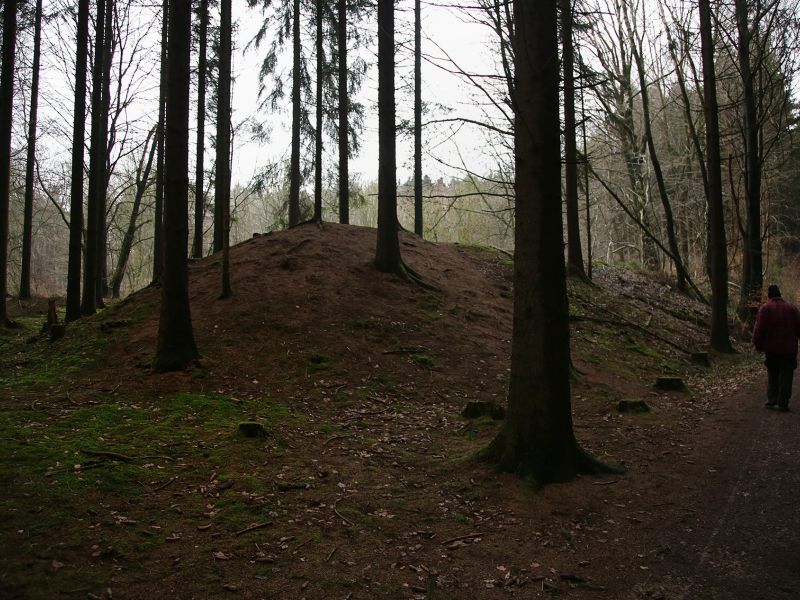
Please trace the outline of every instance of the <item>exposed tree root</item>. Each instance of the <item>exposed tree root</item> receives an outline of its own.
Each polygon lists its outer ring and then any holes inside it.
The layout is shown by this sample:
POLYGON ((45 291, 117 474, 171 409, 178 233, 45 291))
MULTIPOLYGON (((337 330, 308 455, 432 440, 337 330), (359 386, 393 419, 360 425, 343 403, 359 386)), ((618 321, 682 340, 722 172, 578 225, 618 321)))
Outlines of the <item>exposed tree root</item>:
POLYGON ((514 473, 529 481, 537 488, 549 483, 556 483, 568 481, 579 475, 598 475, 621 474, 626 471, 622 466, 608 463, 601 461, 584 450, 576 442, 572 450, 572 459, 563 461, 559 468, 554 469, 549 460, 544 457, 534 455, 526 452, 520 453, 507 448, 502 436, 498 436, 486 447, 476 453, 473 458, 480 461, 493 464, 497 472, 514 473))
POLYGON ((422 288, 431 291, 438 292, 442 291, 439 288, 428 282, 414 270, 401 260, 399 267, 398 275, 402 278, 417 285, 422 288))

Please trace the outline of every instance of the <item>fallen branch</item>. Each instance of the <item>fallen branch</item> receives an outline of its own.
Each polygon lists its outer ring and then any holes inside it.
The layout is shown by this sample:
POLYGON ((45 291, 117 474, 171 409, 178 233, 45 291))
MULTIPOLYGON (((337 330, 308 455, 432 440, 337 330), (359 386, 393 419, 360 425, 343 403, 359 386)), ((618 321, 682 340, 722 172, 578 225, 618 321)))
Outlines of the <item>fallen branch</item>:
POLYGON ((90 456, 101 457, 128 463, 132 462, 136 459, 133 457, 118 453, 105 451, 96 451, 81 449, 79 452, 90 456))
POLYGON ((249 532, 265 528, 272 525, 272 521, 252 525, 236 532, 235 532, 234 536, 239 536, 249 532))
POLYGON ((619 320, 598 318, 585 315, 569 315, 569 322, 592 322, 620 327, 629 327, 642 332, 661 342, 670 346, 679 351, 687 354, 691 354, 692 350, 671 341, 651 331, 647 328, 622 318, 610 311, 606 311, 613 315, 619 320))
POLYGON ((338 546, 337 546, 333 548, 327 556, 324 562, 329 562, 332 557, 337 550, 338 548, 338 546))
POLYGON ((105 451, 98 451, 83 449, 79 450, 79 452, 86 455, 110 459, 119 461, 129 463, 139 460, 144 460, 161 459, 171 462, 175 462, 174 458, 168 456, 158 455, 149 455, 136 457, 125 455, 120 453, 105 451))
POLYGON ((383 353, 384 355, 399 354, 419 354, 427 352, 426 348, 418 347, 404 347, 396 349, 384 351, 383 353))

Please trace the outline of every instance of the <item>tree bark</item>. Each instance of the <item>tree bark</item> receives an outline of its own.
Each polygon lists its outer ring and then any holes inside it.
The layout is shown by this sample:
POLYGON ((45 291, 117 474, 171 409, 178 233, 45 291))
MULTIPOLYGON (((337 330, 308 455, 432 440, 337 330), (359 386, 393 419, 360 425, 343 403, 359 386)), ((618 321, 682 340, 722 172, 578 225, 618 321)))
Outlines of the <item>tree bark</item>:
POLYGON ((73 128, 70 203, 70 226, 68 264, 66 309, 65 321, 70 322, 79 318, 81 310, 81 264, 83 225, 84 138, 85 134, 86 90, 89 12, 89 0, 79 0, 78 5, 77 33, 76 40, 75 95, 73 113, 73 128))
POLYGON ((223 259, 222 263, 222 288, 221 297, 226 298, 232 294, 230 279, 229 262, 230 199, 230 169, 231 107, 231 61, 232 43, 231 20, 231 0, 221 0, 219 61, 216 145, 216 180, 215 184, 216 196, 215 204, 220 208, 223 259))
POLYGON ((378 196, 378 223, 375 265, 382 272, 402 273, 403 269, 399 245, 397 211, 396 165, 395 79, 394 14, 394 0, 378 0, 378 130, 379 151, 378 196))
POLYGON ((339 137, 338 144, 339 166, 339 221, 343 224, 349 224, 349 101, 348 78, 347 45, 347 0, 337 0, 337 7, 338 17, 337 38, 339 63, 338 68, 338 84, 339 94, 338 103, 339 137))
POLYGON ((709 0, 699 0, 699 10, 703 79, 704 109, 706 125, 707 193, 709 228, 709 244, 708 249, 712 291, 711 306, 711 345, 716 351, 731 353, 733 349, 730 342, 728 322, 728 270, 727 249, 722 188, 721 157, 714 57, 711 10, 709 0))
POLYGON ((422 107, 421 84, 421 4, 420 0, 415 0, 415 19, 414 32, 415 36, 414 65, 414 195, 415 233, 422 238, 424 234, 422 187, 422 107))
POLYGON ((197 258, 203 257, 203 235, 205 211, 204 180, 205 125, 207 53, 208 7, 208 0, 200 0, 199 11, 199 46, 198 69, 197 126, 195 185, 195 198, 194 233, 192 257, 197 258))
POLYGON ((168 92, 166 98, 166 133, 165 137, 166 197, 164 216, 165 244, 161 307, 157 350, 153 367, 160 372, 185 369, 198 355, 193 333, 190 310, 188 279, 188 205, 190 73, 191 25, 191 0, 171 0, 169 4, 168 63, 168 92))
POLYGON ((293 19, 293 44, 292 97, 292 133, 290 167, 289 214, 289 226, 292 227, 300 223, 300 185, 301 181, 300 166, 301 84, 301 50, 300 27, 300 0, 294 0, 293 19))
POLYGON ((36 0, 34 23, 34 40, 31 91, 28 130, 28 144, 26 162, 25 195, 24 206, 22 256, 19 296, 23 300, 31 297, 31 269, 33 205, 34 199, 34 174, 37 134, 39 81, 40 77, 41 37, 42 7, 42 0, 36 0))

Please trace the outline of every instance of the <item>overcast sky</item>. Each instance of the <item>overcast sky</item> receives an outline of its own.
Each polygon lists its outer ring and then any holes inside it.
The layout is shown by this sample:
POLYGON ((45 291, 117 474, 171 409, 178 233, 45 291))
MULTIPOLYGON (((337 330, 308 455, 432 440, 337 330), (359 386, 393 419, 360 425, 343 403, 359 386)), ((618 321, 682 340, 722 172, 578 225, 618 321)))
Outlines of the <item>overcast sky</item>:
MULTIPOLYGON (((236 139, 234 153, 234 179, 243 183, 264 164, 288 152, 290 137, 290 112, 285 111, 275 116, 257 109, 258 69, 264 50, 242 50, 257 30, 262 17, 258 11, 247 8, 245 0, 234 0, 234 18, 239 23, 237 55, 234 60, 235 81, 233 93, 234 121, 239 122, 248 115, 255 114, 272 126, 273 132, 270 144, 246 144, 243 139, 236 139)), ((423 54, 442 57, 439 46, 466 68, 485 73, 490 70, 491 58, 487 42, 490 31, 486 28, 469 22, 460 15, 434 1, 423 5, 423 54)), ((377 179, 377 85, 374 53, 376 48, 370 48, 365 57, 373 64, 359 98, 366 108, 367 116, 361 151, 351 163, 351 175, 365 181, 377 179)), ((452 107, 457 114, 476 116, 474 101, 463 82, 427 61, 423 61, 423 101, 440 103, 452 107)), ((483 137, 465 127, 452 141, 441 143, 444 133, 430 131, 424 135, 428 146, 436 146, 435 152, 449 162, 459 162, 454 143, 458 144, 463 159, 475 167, 480 168, 483 137)), ((398 5, 396 40, 411 39, 412 0, 401 0, 398 5)), ((411 140, 398 139, 398 178, 402 181, 409 177, 413 169, 411 140)), ((447 177, 456 173, 425 157, 423 170, 432 178, 447 177)), ((413 63, 401 50, 398 57, 398 87, 402 76, 410 77, 413 63)), ((411 117, 411 95, 397 93, 398 116, 411 117)), ((335 161, 337 149, 335 140, 325 139, 325 157, 335 161)), ((362 26, 377 29, 374 14, 362 26)))

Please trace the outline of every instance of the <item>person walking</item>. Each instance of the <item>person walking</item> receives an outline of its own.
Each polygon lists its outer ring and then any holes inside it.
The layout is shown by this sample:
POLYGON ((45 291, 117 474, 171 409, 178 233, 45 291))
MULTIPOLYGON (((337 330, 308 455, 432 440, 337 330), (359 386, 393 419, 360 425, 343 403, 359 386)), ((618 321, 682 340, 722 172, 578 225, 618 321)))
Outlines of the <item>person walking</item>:
POLYGON ((765 363, 768 373, 767 407, 785 411, 789 410, 788 404, 792 393, 792 383, 794 371, 797 367, 798 343, 800 336, 800 312, 797 307, 783 299, 778 285, 769 285, 768 290, 768 300, 758 309, 753 332, 753 343, 756 350, 765 354, 765 363))

